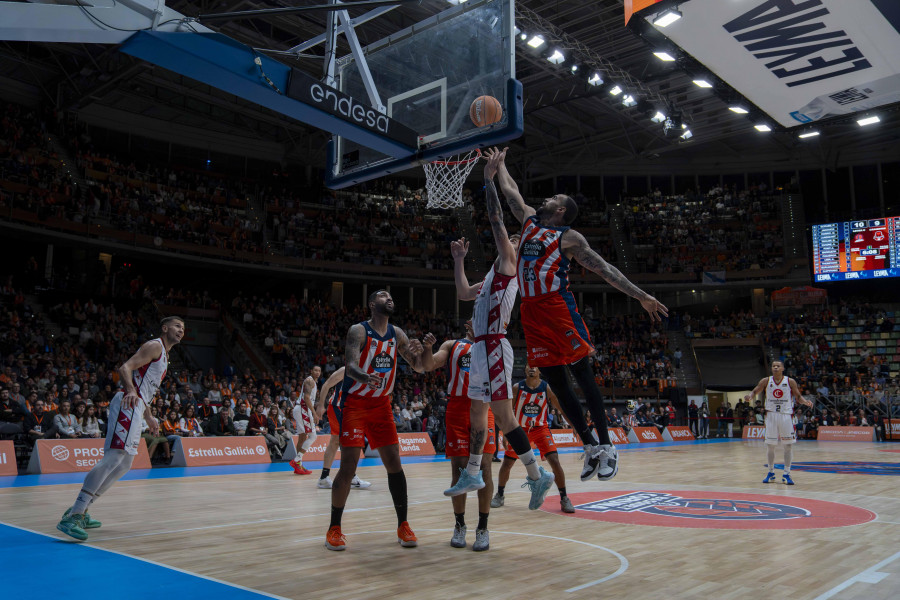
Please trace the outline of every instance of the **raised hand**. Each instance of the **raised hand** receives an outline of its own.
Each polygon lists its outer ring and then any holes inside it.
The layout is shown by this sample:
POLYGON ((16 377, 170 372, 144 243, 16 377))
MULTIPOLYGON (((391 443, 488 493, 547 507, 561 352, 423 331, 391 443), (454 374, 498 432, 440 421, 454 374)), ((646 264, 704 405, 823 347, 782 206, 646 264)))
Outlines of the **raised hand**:
POLYGON ((421 355, 424 351, 423 343, 417 339, 411 339, 408 346, 410 354, 414 357, 421 355))
POLYGON ((484 169, 484 176, 487 181, 493 179, 496 174, 503 156, 503 154, 495 148, 492 148, 487 150, 485 155, 487 159, 487 162, 484 169))
POLYGON ((430 331, 422 339, 422 343, 425 348, 431 348, 436 342, 436 338, 430 331))
POLYGON ((469 247, 469 242, 463 237, 456 241, 451 241, 451 254, 454 259, 464 258, 467 254, 469 247))
POLYGON ((648 312, 652 321, 660 321, 663 316, 668 317, 668 308, 652 296, 647 295, 641 302, 642 307, 648 312))

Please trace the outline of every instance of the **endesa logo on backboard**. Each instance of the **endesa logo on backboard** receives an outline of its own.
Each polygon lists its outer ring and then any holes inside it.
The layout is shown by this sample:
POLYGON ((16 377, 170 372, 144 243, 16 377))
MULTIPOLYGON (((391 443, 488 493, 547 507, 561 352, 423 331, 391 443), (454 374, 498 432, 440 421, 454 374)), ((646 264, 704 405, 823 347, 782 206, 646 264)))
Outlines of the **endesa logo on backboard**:
MULTIPOLYGON (((877 516, 870 511, 849 505, 803 498, 731 492, 636 490, 576 493, 569 495, 577 510, 568 517, 620 523, 672 527, 720 529, 816 529, 856 525, 873 520, 877 516)), ((542 510, 558 512, 547 502, 542 510)))

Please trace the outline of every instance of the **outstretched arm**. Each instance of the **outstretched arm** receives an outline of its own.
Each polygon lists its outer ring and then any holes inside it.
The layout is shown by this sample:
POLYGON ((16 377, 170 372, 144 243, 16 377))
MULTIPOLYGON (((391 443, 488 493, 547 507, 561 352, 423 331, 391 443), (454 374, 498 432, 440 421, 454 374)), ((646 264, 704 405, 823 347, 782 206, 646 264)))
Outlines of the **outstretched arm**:
POLYGON ((534 209, 526 204, 520 193, 517 185, 512 177, 509 173, 505 163, 505 159, 508 148, 504 148, 501 153, 495 148, 486 151, 486 157, 490 160, 494 154, 499 154, 498 177, 500 188, 506 198, 508 206, 513 214, 520 223, 535 213, 534 209))
MULTIPOLYGON (((439 368, 447 364, 454 344, 454 340, 446 340, 440 347, 437 352, 434 353, 432 357, 435 369, 439 368)), ((426 353, 430 350, 426 348, 426 353)))
POLYGON ((501 155, 495 152, 489 158, 484 170, 486 207, 489 221, 491 225, 494 242, 497 247, 500 260, 499 270, 502 274, 512 275, 516 267, 516 258, 515 249, 510 241, 503 219, 503 214, 498 195, 493 179, 496 174, 501 155))
POLYGON ((469 243, 464 237, 459 240, 451 242, 451 254, 454 259, 454 275, 455 283, 459 300, 465 301, 474 300, 477 295, 479 287, 470 285, 465 272, 464 261, 468 251, 469 243))
POLYGON ((668 316, 668 308, 652 296, 639 288, 626 278, 617 268, 610 264, 591 248, 583 235, 576 231, 570 229, 563 238, 562 250, 573 257, 582 265, 589 270, 599 275, 611 285, 620 291, 639 301, 644 309, 650 314, 651 321, 660 321, 662 316, 668 316))

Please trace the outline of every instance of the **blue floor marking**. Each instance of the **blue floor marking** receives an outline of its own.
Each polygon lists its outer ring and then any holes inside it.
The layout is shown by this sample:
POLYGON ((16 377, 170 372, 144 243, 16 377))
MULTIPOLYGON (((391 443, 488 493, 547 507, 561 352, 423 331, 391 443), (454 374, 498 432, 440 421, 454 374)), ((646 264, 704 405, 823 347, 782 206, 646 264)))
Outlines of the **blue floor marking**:
POLYGON ((0 523, 0 562, 3 566, 3 597, 13 599, 49 598, 58 599, 85 600, 120 597, 130 600, 158 600, 162 598, 214 598, 218 600, 257 600, 282 597, 256 591, 113 551, 74 542, 62 541, 48 535, 0 523))
MULTIPOLYGON (((140 480, 249 474, 293 471, 287 462, 277 463, 199 467, 160 467, 152 469, 135 469, 126 474, 121 480, 140 480)), ((79 484, 83 482, 86 472, 75 473, 36 475, 23 475, 7 477, 0 477, 0 488, 27 487, 50 485, 79 484)), ((639 444, 621 444, 617 446, 620 450, 630 452, 651 450, 664 447, 735 442, 744 441, 739 438, 686 441, 659 442, 639 444)), ((441 463, 448 460, 442 453, 434 456, 414 456, 402 457, 403 464, 441 463)), ((359 461, 360 467, 378 466, 382 464, 380 458, 364 458, 359 461)), ((557 449, 560 454, 582 453, 582 447, 568 447, 557 449)), ((322 461, 308 461, 303 464, 315 472, 322 468, 322 461)), ((333 473, 337 471, 340 461, 336 460, 332 468, 333 473)))

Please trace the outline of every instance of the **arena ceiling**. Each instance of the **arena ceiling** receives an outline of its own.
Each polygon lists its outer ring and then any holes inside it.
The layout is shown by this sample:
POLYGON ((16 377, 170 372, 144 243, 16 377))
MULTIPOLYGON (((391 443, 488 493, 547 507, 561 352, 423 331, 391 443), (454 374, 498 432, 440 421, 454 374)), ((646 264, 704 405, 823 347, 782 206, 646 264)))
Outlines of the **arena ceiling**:
MULTIPOLYGON (((900 156, 900 113, 895 106, 884 110, 880 126, 861 129, 852 118, 827 126, 820 137, 810 142, 797 139, 797 131, 758 134, 748 118, 729 112, 725 101, 710 90, 698 88, 679 63, 663 63, 653 56, 653 46, 624 25, 623 0, 517 0, 517 23, 523 30, 539 28, 554 43, 573 52, 585 51, 622 70, 653 98, 663 99, 681 112, 694 137, 686 142, 666 138, 662 127, 634 108, 624 108, 619 100, 573 76, 565 66, 555 66, 520 42, 517 47, 517 76, 524 85, 526 134, 512 145, 521 167, 534 177, 555 173, 643 173, 676 171, 715 172, 753 169, 834 167, 859 157, 900 156)), ((64 109, 96 111, 111 108, 164 121, 174 127, 191 126, 281 145, 288 160, 324 167, 328 134, 226 93, 118 52, 115 46, 65 43, 0 42, 0 82, 11 89, 27 90, 64 109)), ((253 47, 284 51, 324 32, 324 12, 215 21, 208 26, 253 47)), ((425 0, 406 4, 356 29, 362 44, 371 43, 447 8, 447 0, 425 0)), ((191 17, 201 14, 320 3, 247 0, 169 0, 166 6, 191 17)), ((280 59, 314 74, 322 73, 321 59, 284 59, 280 59)), ((339 56, 350 52, 343 37, 339 36, 339 56)), ((321 45, 307 52, 323 54, 321 45)), ((368 9, 351 10, 354 17, 368 9)))

